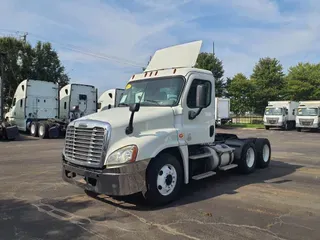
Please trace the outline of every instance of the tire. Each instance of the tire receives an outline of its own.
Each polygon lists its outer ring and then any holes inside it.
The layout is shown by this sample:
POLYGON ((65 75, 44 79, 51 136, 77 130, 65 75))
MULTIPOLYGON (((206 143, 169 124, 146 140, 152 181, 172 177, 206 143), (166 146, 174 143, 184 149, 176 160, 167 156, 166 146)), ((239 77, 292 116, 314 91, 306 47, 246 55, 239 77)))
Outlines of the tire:
POLYGON ((41 122, 39 123, 38 132, 38 136, 43 139, 48 138, 49 133, 48 135, 49 125, 45 122, 41 122))
POLYGON ((173 201, 178 197, 183 181, 183 174, 182 167, 180 163, 176 157, 172 155, 167 153, 163 153, 154 158, 150 163, 147 169, 146 176, 146 192, 142 194, 146 200, 150 205, 157 206, 167 204, 173 201), (168 187, 166 193, 165 187, 169 186, 170 184, 172 188, 168 187), (164 173, 168 177, 164 178, 164 173))
POLYGON ((38 124, 39 126, 38 122, 32 122, 30 126, 30 135, 34 137, 38 137, 38 124))
POLYGON ((257 167, 261 168, 265 168, 268 167, 269 164, 271 159, 271 146, 269 140, 265 138, 258 138, 255 143, 257 158, 257 167))
POLYGON ((268 130, 271 128, 269 126, 265 126, 265 129, 268 130))
POLYGON ((282 128, 285 132, 286 131, 288 130, 288 124, 289 123, 285 122, 282 128))
POLYGON ((249 174, 253 172, 254 172, 257 160, 257 155, 255 145, 252 141, 251 141, 244 144, 241 152, 241 156, 239 160, 237 161, 238 165, 238 169, 240 173, 245 174, 249 174))
POLYGON ((297 132, 301 132, 301 128, 296 128, 297 132))

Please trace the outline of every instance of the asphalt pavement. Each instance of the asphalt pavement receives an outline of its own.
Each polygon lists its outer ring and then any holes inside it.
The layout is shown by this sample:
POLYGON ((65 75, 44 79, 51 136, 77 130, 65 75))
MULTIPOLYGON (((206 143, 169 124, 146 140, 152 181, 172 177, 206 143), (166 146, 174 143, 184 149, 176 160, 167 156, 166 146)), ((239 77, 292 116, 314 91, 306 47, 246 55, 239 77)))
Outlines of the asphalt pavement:
POLYGON ((55 239, 149 239, 190 239, 194 240, 209 239, 239 240, 244 239, 265 240, 280 239, 315 240, 320 238, 320 133, 312 133, 291 131, 287 132, 275 130, 221 130, 217 131, 235 133, 242 137, 252 136, 266 137, 271 141, 272 151, 272 160, 269 168, 257 171, 249 175, 240 175, 233 171, 222 173, 209 178, 193 182, 185 187, 179 199, 173 203, 158 209, 147 208, 140 195, 116 199, 101 195, 95 199, 87 196, 80 188, 63 182, 61 178, 61 151, 64 143, 63 139, 51 140, 43 140, 27 137, 22 141, 8 142, 0 142, 0 179, 2 183, 0 187, 0 240, 19 239, 55 239))

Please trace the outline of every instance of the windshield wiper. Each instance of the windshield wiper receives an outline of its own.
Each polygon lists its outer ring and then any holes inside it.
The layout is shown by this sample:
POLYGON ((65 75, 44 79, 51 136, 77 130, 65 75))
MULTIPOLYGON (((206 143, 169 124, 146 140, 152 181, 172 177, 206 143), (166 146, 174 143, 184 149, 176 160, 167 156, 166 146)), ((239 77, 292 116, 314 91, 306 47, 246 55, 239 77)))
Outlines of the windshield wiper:
POLYGON ((158 105, 160 105, 158 101, 155 100, 145 99, 144 102, 148 102, 155 103, 158 105))

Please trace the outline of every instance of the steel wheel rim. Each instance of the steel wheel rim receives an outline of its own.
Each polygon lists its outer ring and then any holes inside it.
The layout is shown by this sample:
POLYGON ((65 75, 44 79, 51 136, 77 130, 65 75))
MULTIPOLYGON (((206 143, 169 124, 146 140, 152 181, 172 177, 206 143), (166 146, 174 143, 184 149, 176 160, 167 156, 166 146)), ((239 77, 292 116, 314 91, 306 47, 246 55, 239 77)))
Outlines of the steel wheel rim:
POLYGON ((170 164, 167 164, 163 166, 158 173, 157 178, 157 188, 158 190, 161 195, 166 196, 172 193, 175 188, 177 180, 177 173, 175 168, 170 164))
POLYGON ((270 154, 270 149, 268 145, 266 143, 263 148, 263 160, 264 162, 268 162, 270 154))
POLYGON ((247 150, 246 155, 246 163, 249 168, 251 168, 254 164, 255 158, 254 151, 252 147, 251 147, 247 150))
POLYGON ((44 131, 45 131, 43 126, 40 126, 39 129, 39 134, 40 136, 44 135, 44 131))
POLYGON ((35 125, 33 124, 32 123, 31 128, 30 130, 33 135, 35 132, 35 125))

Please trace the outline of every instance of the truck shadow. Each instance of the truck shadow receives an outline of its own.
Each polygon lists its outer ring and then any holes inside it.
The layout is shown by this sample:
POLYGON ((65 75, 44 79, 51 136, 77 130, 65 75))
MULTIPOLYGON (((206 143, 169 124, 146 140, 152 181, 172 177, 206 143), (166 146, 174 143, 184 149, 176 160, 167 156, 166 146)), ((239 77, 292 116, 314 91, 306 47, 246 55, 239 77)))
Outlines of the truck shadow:
POLYGON ((298 165, 294 165, 279 161, 273 160, 268 168, 264 169, 257 169, 254 173, 247 175, 238 174, 236 169, 224 172, 220 172, 216 175, 208 178, 197 181, 192 181, 187 185, 184 186, 179 199, 171 203, 164 206, 155 208, 147 205, 141 194, 137 194, 124 197, 109 197, 102 195, 95 198, 98 200, 121 208, 142 211, 148 211, 157 210, 164 208, 176 207, 217 197, 218 196, 226 194, 238 194, 237 189, 250 184, 262 184, 269 180, 273 184, 279 184, 292 181, 289 175, 295 172, 295 171, 304 166, 298 165), (278 178, 285 178, 277 181, 271 181, 278 178))

